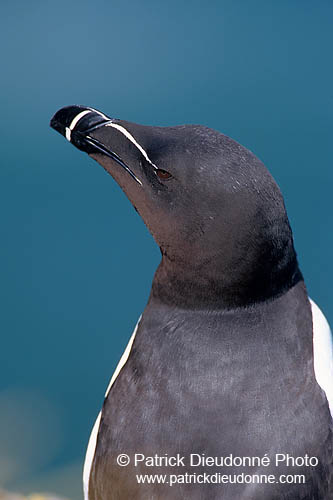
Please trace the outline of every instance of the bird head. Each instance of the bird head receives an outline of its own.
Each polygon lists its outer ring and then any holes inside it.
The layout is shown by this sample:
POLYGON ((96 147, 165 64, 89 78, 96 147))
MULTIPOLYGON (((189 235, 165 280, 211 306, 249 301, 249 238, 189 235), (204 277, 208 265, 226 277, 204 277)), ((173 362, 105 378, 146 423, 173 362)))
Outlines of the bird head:
POLYGON ((292 235, 282 196, 276 183, 264 165, 255 155, 232 139, 216 131, 200 125, 186 125, 171 127, 151 127, 111 118, 97 110, 83 106, 69 106, 59 110, 51 120, 51 125, 76 147, 90 155, 115 179, 143 219, 161 250, 163 259, 154 281, 153 291, 164 300, 172 302, 188 295, 183 305, 213 300, 231 307, 267 299, 281 293, 301 278, 294 249, 292 235))

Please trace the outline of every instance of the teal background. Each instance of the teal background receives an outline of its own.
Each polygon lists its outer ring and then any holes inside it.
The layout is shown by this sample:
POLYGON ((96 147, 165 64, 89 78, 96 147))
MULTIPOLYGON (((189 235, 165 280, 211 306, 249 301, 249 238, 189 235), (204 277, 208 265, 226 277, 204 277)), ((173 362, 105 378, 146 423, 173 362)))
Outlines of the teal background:
POLYGON ((0 486, 25 492, 48 489, 76 500, 81 497, 81 466, 90 430, 103 399, 104 390, 147 299, 154 271, 159 261, 159 251, 143 223, 114 181, 91 158, 75 149, 49 127, 49 119, 58 108, 71 104, 83 104, 95 107, 114 117, 151 125, 200 123, 224 132, 254 151, 265 163, 278 182, 284 194, 301 265, 310 294, 333 322, 331 283, 333 278, 332 255, 332 121, 333 115, 332 24, 333 5, 331 1, 267 0, 171 1, 167 2, 139 1, 5 1, 1 3, 0 32, 1 50, 0 107, 1 157, 0 179, 1 233, 0 260, 1 264, 0 441, 0 486))

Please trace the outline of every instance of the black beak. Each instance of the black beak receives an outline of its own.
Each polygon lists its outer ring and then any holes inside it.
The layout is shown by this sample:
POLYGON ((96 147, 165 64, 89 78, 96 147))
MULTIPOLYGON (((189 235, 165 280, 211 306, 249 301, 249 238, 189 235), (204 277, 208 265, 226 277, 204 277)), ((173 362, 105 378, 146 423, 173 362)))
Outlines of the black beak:
POLYGON ((131 176, 135 181, 142 185, 141 181, 138 179, 134 173, 116 153, 110 150, 99 141, 91 136, 91 132, 115 120, 92 108, 81 106, 67 106, 57 111, 50 121, 50 126, 57 131, 76 147, 80 150, 90 154, 101 154, 107 156, 123 167, 131 176))

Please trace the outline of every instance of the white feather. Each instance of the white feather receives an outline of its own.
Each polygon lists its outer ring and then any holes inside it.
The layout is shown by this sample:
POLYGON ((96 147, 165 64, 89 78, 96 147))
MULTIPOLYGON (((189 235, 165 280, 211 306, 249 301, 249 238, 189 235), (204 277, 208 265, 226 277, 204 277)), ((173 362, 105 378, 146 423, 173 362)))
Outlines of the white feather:
POLYGON ((89 484, 90 473, 93 460, 95 452, 98 432, 101 418, 101 413, 100 411, 93 427, 89 440, 85 458, 84 466, 83 471, 83 480, 84 500, 89 500, 88 492, 89 484))
POLYGON ((325 393, 329 404, 331 414, 333 418, 333 344, 332 333, 328 323, 324 315, 318 306, 310 298, 311 309, 312 307, 313 327, 313 338, 314 360, 314 369, 317 382, 325 393))
POLYGON ((132 334, 125 350, 118 364, 114 373, 113 374, 105 394, 105 399, 108 395, 110 390, 121 370, 127 361, 135 338, 140 320, 141 320, 141 316, 140 316, 138 321, 132 334))
POLYGON ((137 147, 147 161, 156 169, 157 169, 156 165, 151 161, 146 152, 139 143, 138 143, 130 132, 122 126, 118 124, 112 122, 108 122, 105 126, 112 127, 118 130, 137 147))
MULTIPOLYGON (((90 436, 86 453, 83 471, 83 478, 84 500, 89 500, 89 481, 91 469, 95 453, 99 428, 100 424, 101 416, 101 411, 96 420, 90 436)), ((109 384, 105 394, 105 398, 109 395, 110 390, 121 370, 127 361, 130 354, 131 350, 137 331, 141 316, 140 316, 126 348, 118 364, 109 384)))

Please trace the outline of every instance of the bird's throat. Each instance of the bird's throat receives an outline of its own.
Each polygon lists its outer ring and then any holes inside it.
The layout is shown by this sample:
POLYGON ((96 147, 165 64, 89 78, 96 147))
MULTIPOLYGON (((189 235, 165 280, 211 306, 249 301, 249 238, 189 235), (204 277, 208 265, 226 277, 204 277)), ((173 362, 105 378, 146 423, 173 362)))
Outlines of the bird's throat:
POLYGON ((158 301, 172 306, 185 308, 230 309, 250 306, 256 303, 274 299, 287 291, 303 279, 302 275, 299 269, 295 252, 292 247, 288 256, 272 257, 255 265, 235 262, 224 266, 222 258, 220 266, 216 261, 196 266, 187 262, 172 261, 164 256, 155 274, 152 287, 151 296, 158 301))

